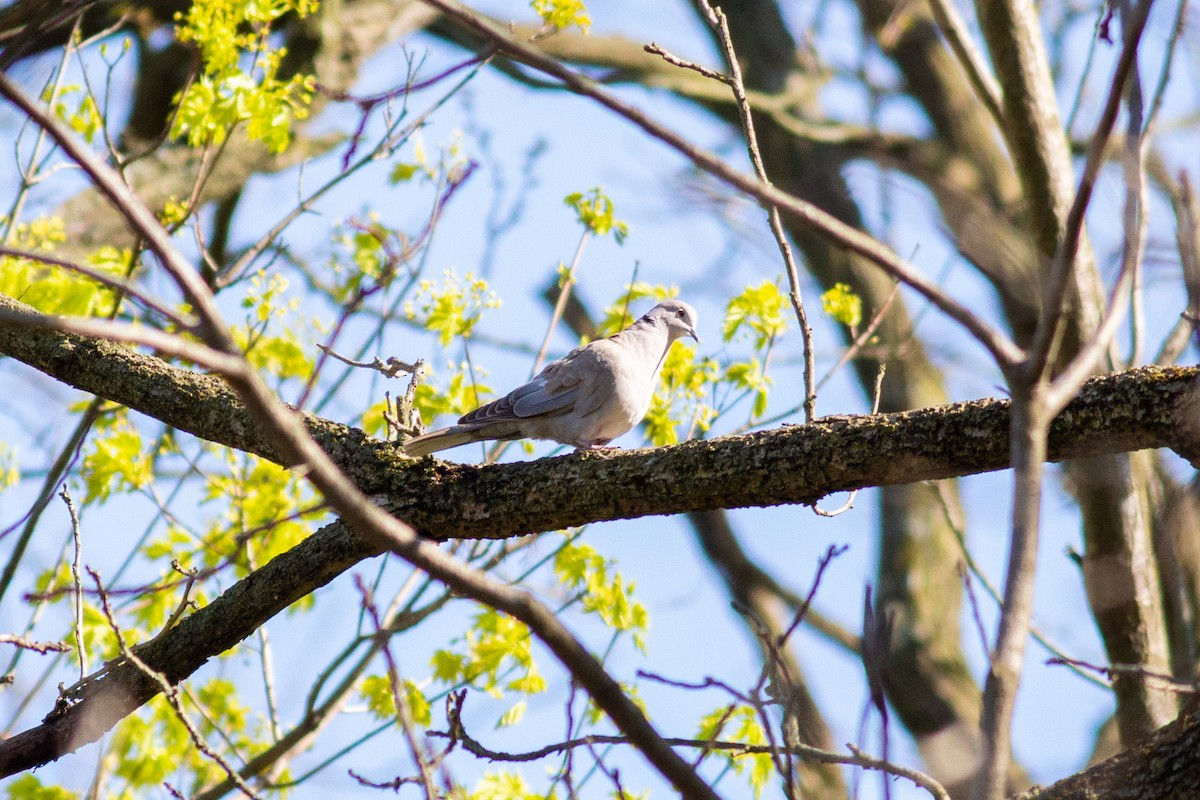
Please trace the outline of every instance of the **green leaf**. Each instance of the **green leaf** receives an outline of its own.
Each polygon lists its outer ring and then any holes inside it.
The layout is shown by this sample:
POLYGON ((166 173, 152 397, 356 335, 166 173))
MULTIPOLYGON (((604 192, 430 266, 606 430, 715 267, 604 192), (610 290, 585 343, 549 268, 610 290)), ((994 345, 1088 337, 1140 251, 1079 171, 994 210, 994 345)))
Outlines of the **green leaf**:
POLYGON ((375 718, 382 720, 395 719, 397 711, 390 679, 386 676, 378 675, 364 677, 358 690, 367 703, 368 709, 375 718))
POLYGON ((77 793, 56 785, 45 785, 33 774, 27 773, 9 783, 7 790, 8 800, 75 800, 79 797, 77 793))
POLYGON ((136 430, 126 424, 118 424, 113 430, 93 439, 83 461, 81 470, 87 490, 85 504, 106 501, 114 490, 136 490, 148 485, 153 477, 150 457, 143 453, 142 439, 136 430))
POLYGON ((194 44, 201 57, 202 72, 176 99, 177 107, 170 135, 185 138, 191 147, 222 144, 236 124, 245 122, 248 137, 264 143, 273 153, 283 151, 289 142, 292 121, 307 117, 315 88, 312 76, 297 75, 284 82, 277 77, 286 50, 272 45, 272 23, 290 11, 302 18, 313 12, 317 4, 311 0, 260 0, 251 3, 199 2, 189 4, 187 12, 176 15, 176 40, 194 44))
POLYGON ((490 291, 486 281, 469 273, 461 279, 453 270, 446 270, 441 287, 429 280, 422 280, 418 286, 416 301, 405 304, 405 312, 409 319, 418 320, 427 330, 437 333, 440 345, 446 348, 456 337, 469 338, 474 327, 485 310, 499 307, 501 301, 490 291))
POLYGON ((824 312, 838 322, 852 329, 856 328, 861 323, 862 315, 862 300, 849 286, 843 283, 838 283, 821 295, 824 312))
MULTIPOLYGON (((398 718, 392 682, 387 676, 378 675, 365 677, 359 687, 360 693, 367 703, 370 714, 381 720, 389 720, 398 718)), ((409 712, 414 723, 427 727, 431 722, 431 708, 428 700, 413 681, 405 679, 402 683, 409 712)))
POLYGON ((399 163, 393 169, 389 177, 392 183, 397 183, 406 182, 412 179, 421 169, 420 165, 413 163, 399 163))
POLYGON ((578 27, 585 35, 590 31, 591 19, 582 0, 532 0, 531 7, 543 20, 545 24, 560 30, 573 26, 578 27))
POLYGON ((555 556, 553 568, 560 581, 569 587, 573 588, 585 582, 589 573, 605 570, 605 560, 594 548, 588 545, 579 543, 568 543, 559 549, 555 556))
POLYGON ((628 234, 628 225, 614 217, 614 206, 610 198, 605 195, 600 187, 596 187, 585 193, 573 193, 564 197, 564 203, 575 210, 578 222, 590 232, 598 236, 602 236, 612 232, 617 243, 622 245, 628 234))
POLYGON ((431 664, 435 678, 445 683, 455 683, 464 672, 467 661, 466 656, 443 649, 437 649, 431 659, 431 664))
POLYGON ((518 723, 524 716, 527 709, 526 701, 522 700, 516 703, 503 713, 497 723, 496 728, 510 727, 518 723))
MULTIPOLYGON (((720 739, 755 746, 767 745, 768 739, 757 712, 749 706, 739 705, 731 711, 727 708, 718 709, 703 717, 700 721, 696 738, 704 740, 720 739)), ((726 759, 735 773, 742 774, 748 762, 751 766, 749 779, 756 798, 760 796, 763 789, 772 776, 774 768, 770 755, 766 753, 750 753, 736 754, 723 750, 720 756, 726 759)))
POLYGON ((514 772, 505 771, 498 773, 489 773, 484 775, 476 785, 475 790, 467 795, 468 800, 555 800, 556 795, 552 792, 548 795, 532 792, 522 776, 514 772))
POLYGON ((748 331, 753 335, 755 350, 761 350, 780 336, 787 328, 787 318, 784 312, 786 298, 773 281, 765 281, 758 286, 748 287, 740 294, 729 301, 722 325, 722 337, 727 343, 741 332, 748 331))
POLYGON ((11 487, 19 482, 21 477, 18 462, 16 447, 0 441, 0 491, 11 487))
POLYGON ((406 691, 406 696, 413 722, 419 725, 428 726, 432 723, 431 706, 428 699, 416 684, 406 678, 403 683, 406 691))

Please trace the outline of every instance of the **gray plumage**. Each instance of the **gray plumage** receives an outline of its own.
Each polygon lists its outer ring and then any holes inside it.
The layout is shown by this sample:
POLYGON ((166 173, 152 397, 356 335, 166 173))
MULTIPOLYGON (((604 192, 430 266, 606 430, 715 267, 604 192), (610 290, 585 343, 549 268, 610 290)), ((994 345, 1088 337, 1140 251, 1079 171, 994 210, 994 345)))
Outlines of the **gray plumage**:
POLYGON ((504 396, 461 417, 458 424, 416 437, 402 445, 406 454, 415 457, 481 440, 546 439, 584 449, 602 447, 634 427, 647 414, 662 365, 673 341, 687 335, 698 341, 695 310, 682 300, 664 300, 624 330, 608 338, 594 341, 547 365, 535 378, 504 396))

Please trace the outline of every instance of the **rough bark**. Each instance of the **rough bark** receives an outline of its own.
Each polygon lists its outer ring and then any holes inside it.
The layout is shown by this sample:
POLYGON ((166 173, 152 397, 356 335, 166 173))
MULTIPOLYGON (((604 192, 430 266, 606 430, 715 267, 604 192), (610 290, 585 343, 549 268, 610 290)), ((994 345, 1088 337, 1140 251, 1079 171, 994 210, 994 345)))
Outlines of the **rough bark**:
MULTIPOLYGON (((479 466, 406 458, 396 446, 373 439, 354 428, 305 414, 309 431, 347 474, 368 494, 378 495, 411 525, 441 537, 499 537, 602 520, 713 509, 815 502, 830 493, 872 486, 898 485, 973 474, 1007 467, 1008 400, 987 399, 893 414, 823 417, 812 424, 622 453, 588 452, 527 462, 479 466)), ((64 333, 18 327, 0 323, 0 351, 75 387, 106 398, 204 439, 276 460, 280 458, 231 391, 217 378, 172 366, 124 346, 64 333)), ((1057 419, 1051 433, 1050 458, 1056 460, 1173 446, 1191 453, 1193 384, 1199 368, 1145 367, 1091 380, 1057 419)), ((18 302, 0 297, 0 309, 24 310, 18 302)))
POLYGON ((1049 787, 1039 787, 1020 795, 1017 800, 1171 800, 1200 796, 1200 712, 1193 706, 1174 721, 1149 736, 1143 743, 1124 751, 1094 767, 1058 782, 1049 787))
MULTIPOLYGON (((326 527, 241 580, 208 605, 182 619, 177 625, 135 650, 146 665, 174 683, 184 680, 213 657, 235 646, 280 611, 324 585, 361 560, 379 554, 379 550, 337 523, 326 527)), ((0 777, 12 775, 51 762, 99 738, 121 720, 161 692, 160 684, 125 659, 117 659, 60 693, 59 699, 40 725, 0 742, 0 777)))

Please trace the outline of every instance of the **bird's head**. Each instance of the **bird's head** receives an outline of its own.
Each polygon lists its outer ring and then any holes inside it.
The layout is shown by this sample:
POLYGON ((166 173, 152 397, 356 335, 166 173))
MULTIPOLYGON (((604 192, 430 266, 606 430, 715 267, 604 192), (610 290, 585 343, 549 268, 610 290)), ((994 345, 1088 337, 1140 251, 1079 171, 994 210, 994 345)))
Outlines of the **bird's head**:
POLYGON ((695 328, 698 320, 696 311, 686 302, 676 299, 669 299, 661 302, 648 312, 646 317, 665 326, 671 341, 688 336, 699 342, 699 338, 695 328))

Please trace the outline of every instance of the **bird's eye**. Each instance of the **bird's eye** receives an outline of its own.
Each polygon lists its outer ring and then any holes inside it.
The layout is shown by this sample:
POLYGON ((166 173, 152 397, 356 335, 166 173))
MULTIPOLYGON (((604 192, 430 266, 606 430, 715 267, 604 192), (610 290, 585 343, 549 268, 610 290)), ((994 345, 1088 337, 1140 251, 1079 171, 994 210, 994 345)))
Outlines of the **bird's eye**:
POLYGON ((683 318, 686 314, 685 310, 684 309, 681 309, 677 310, 677 317, 683 318))

